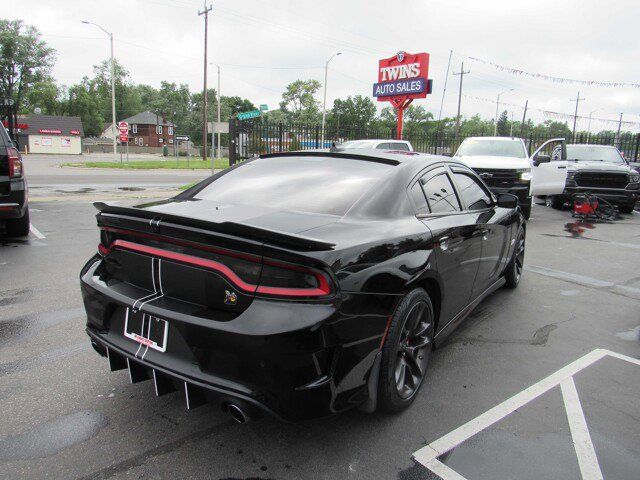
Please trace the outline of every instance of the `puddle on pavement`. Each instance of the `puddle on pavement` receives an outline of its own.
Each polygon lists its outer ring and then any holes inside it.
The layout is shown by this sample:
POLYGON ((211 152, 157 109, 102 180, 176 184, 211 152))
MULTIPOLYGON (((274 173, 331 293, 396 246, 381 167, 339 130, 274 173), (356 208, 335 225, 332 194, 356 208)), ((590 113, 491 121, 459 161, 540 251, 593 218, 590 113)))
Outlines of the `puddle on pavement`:
POLYGON ((635 327, 635 328, 628 331, 623 332, 619 332, 615 334, 617 337, 623 340, 630 341, 640 341, 640 326, 635 327))
POLYGON ((14 290, 8 290, 0 293, 0 307, 14 304, 19 303, 24 303, 30 300, 34 293, 34 289, 18 289, 14 290))
POLYGON ((98 431, 108 424, 108 418, 100 412, 82 411, 65 415, 29 428, 26 432, 18 435, 0 438, 0 461, 20 460, 48 457, 76 444, 86 441, 96 435, 98 431))
POLYGON ((8 320, 0 321, 0 346, 25 335, 31 330, 37 332, 44 328, 60 323, 64 321, 84 316, 85 312, 83 308, 77 308, 73 309, 66 309, 41 313, 13 318, 8 320))
POLYGON ((146 188, 138 187, 132 187, 126 186, 124 187, 118 187, 119 190, 126 191, 144 191, 145 189, 146 188))
POLYGON ((96 191, 94 188, 87 187, 83 187, 75 190, 64 190, 60 189, 54 190, 56 193, 69 194, 79 194, 90 193, 96 191))
POLYGON ((564 230, 571 235, 571 238, 582 238, 583 234, 588 230, 596 229, 594 223, 579 221, 572 222, 564 224, 564 230))

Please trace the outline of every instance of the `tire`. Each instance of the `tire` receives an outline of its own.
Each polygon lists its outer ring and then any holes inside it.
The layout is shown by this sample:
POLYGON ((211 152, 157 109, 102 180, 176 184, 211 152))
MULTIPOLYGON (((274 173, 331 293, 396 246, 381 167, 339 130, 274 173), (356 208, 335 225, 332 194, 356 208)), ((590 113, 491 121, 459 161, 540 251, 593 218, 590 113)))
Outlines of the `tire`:
POLYGON ((551 201, 551 207, 554 209, 560 210, 562 209, 564 205, 564 201, 562 197, 557 195, 555 195, 550 197, 551 201))
POLYGON ((9 220, 7 223, 6 231, 8 236, 13 237, 25 237, 29 235, 30 227, 30 220, 29 211, 27 207, 25 214, 21 218, 9 220))
POLYGON ((382 356, 378 386, 378 405, 380 410, 392 413, 399 412, 407 408, 412 404, 422 385, 430 357, 433 345, 434 325, 435 320, 433 306, 429 296, 423 289, 417 288, 407 294, 401 301, 397 307, 389 327, 387 338, 382 350, 382 356))
POLYGON ((505 273, 506 287, 512 289, 516 288, 518 285, 522 276, 524 263, 524 258, 526 242, 526 237, 524 229, 520 227, 516 239, 515 248, 511 260, 510 260, 505 273))
POLYGON ((526 220, 529 220, 531 215, 532 204, 530 203, 526 205, 522 205, 521 208, 524 216, 526 220))
POLYGON ((629 214, 633 213, 635 206, 635 204, 628 204, 626 205, 620 205, 619 208, 619 212, 627 214, 629 214))

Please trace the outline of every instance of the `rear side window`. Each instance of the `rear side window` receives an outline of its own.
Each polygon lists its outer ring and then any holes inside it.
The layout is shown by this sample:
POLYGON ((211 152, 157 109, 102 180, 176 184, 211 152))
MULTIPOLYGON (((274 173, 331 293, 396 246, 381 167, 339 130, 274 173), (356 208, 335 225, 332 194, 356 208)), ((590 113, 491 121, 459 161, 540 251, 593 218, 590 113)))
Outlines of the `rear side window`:
POLYGON ((0 122, 0 146, 8 147, 13 145, 8 134, 4 126, 0 122))
POLYGON ((492 201, 490 197, 478 181, 472 176, 470 174, 458 172, 454 172, 454 178, 459 190, 463 201, 469 210, 480 210, 488 208, 492 205, 492 201))
POLYGON ((423 187, 431 213, 443 213, 461 211, 460 205, 451 181, 446 173, 441 173, 427 180, 423 187))
POLYGON ((407 144, 405 143, 392 143, 390 144, 389 144, 391 149, 394 150, 405 151, 409 151, 409 148, 407 144))
POLYGON ((429 213, 429 209, 423 189, 421 184, 418 180, 413 186, 410 190, 410 195, 414 204, 417 214, 424 214, 429 213))
POLYGON ((376 149, 380 149, 387 150, 391 149, 391 144, 387 143, 380 143, 376 148, 376 149))
POLYGON ((343 216, 356 201, 362 197, 387 174, 391 173, 395 166, 371 161, 341 158, 299 156, 301 157, 275 157, 258 159, 247 163, 223 175, 195 194, 193 198, 215 201, 219 206, 232 205, 247 205, 284 211, 293 211, 343 216))

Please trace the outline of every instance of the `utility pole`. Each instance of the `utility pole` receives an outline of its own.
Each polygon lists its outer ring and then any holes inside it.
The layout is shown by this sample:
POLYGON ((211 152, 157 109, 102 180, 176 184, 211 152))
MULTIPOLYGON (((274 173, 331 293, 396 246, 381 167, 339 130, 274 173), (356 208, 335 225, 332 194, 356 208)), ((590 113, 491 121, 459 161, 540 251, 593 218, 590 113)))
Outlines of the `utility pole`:
POLYGON ((620 148, 620 137, 621 125, 622 121, 623 113, 620 113, 619 121, 616 136, 616 146, 619 150, 620 148))
POLYGON ((587 142, 590 142, 590 133, 592 117, 593 113, 597 112, 600 109, 592 111, 589 113, 588 126, 588 133, 587 142))
POLYGON ((322 121, 321 134, 321 148, 324 148, 325 140, 325 131, 326 109, 327 86, 328 70, 328 66, 331 60, 336 56, 341 55, 341 52, 337 52, 328 59, 325 64, 324 90, 323 107, 322 121))
POLYGON ((522 137, 524 133, 524 127, 528 105, 528 100, 526 100, 524 110, 521 126, 521 130, 520 135, 522 137))
MULTIPOLYGON (((217 141, 217 158, 220 159, 221 157, 221 134, 220 130, 221 114, 221 109, 220 76, 220 66, 216 64, 217 70, 218 79, 217 98, 217 120, 218 124, 217 141)), ((213 161, 212 163, 212 173, 213 171, 213 161)))
POLYGON ((578 91, 576 99, 572 99, 569 101, 575 101, 576 103, 575 111, 574 115, 573 130, 572 135, 575 142, 576 125, 579 101, 584 100, 586 99, 580 97, 580 92, 578 91))
POLYGON ((207 97, 207 52, 208 30, 208 14, 212 9, 211 4, 207 7, 206 0, 204 2, 204 10, 198 13, 199 16, 204 15, 204 76, 203 99, 203 149, 202 156, 204 162, 207 158, 207 148, 208 144, 207 135, 207 110, 208 106, 207 97))
POLYGON ((457 114, 456 121, 456 136, 458 136, 460 131, 460 122, 461 100, 462 92, 463 78, 465 74, 469 74, 470 72, 469 70, 465 71, 464 68, 464 62, 461 62, 461 68, 460 72, 454 72, 453 75, 460 75, 459 93, 458 102, 457 114))
POLYGON ((113 147, 114 160, 117 161, 117 148, 116 127, 117 129, 116 121, 115 98, 115 66, 113 42, 113 34, 102 27, 101 26, 83 19, 82 23, 85 24, 92 25, 97 27, 107 34, 110 38, 111 66, 111 96, 112 118, 112 125, 113 147))
POLYGON ((442 95, 441 102, 437 124, 437 133, 439 132, 440 128, 440 123, 442 114, 444 98, 446 93, 448 76, 449 74, 452 55, 453 50, 450 50, 450 53, 448 61, 446 73, 445 78, 443 91, 442 95))

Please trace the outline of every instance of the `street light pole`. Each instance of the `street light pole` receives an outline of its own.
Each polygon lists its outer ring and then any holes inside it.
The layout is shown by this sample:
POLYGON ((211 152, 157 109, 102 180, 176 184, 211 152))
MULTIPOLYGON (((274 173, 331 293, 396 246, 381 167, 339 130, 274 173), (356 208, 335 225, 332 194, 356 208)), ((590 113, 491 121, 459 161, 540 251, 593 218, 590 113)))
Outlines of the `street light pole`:
POLYGON ((322 119, 321 136, 321 148, 324 148, 325 140, 325 131, 326 109, 327 86, 328 70, 328 66, 331 60, 336 56, 341 55, 341 51, 334 54, 326 61, 325 66, 324 88, 323 109, 322 119))
POLYGON ((220 159, 221 157, 221 134, 220 130, 221 114, 221 108, 220 75, 220 66, 216 64, 217 70, 218 79, 217 98, 217 120, 218 124, 217 141, 217 158, 220 159))
POLYGON ((117 161, 117 150, 116 127, 115 93, 115 67, 113 39, 113 34, 102 27, 101 26, 83 19, 82 23, 84 24, 93 25, 99 28, 104 32, 110 37, 111 65, 111 96, 112 118, 112 125, 113 147, 114 160, 117 161))
POLYGON ((494 123, 494 136, 497 136, 497 128, 498 114, 500 101, 500 97, 501 95, 512 91, 516 89, 513 88, 512 89, 502 92, 500 92, 497 96, 496 109, 494 123))

